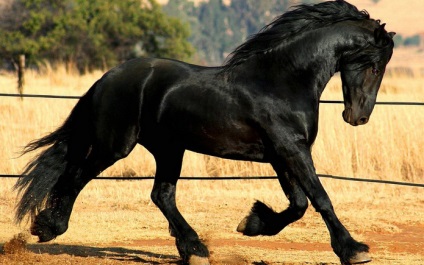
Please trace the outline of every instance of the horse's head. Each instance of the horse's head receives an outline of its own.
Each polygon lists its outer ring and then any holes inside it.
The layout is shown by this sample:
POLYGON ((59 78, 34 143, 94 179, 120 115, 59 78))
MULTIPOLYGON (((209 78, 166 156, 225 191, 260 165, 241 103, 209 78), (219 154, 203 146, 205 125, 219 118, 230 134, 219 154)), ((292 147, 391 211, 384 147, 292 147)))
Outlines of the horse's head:
POLYGON ((378 91, 382 81, 386 66, 390 59, 393 51, 393 37, 395 33, 391 32, 389 33, 384 29, 385 23, 377 26, 369 37, 362 38, 361 48, 352 51, 346 52, 342 58, 340 68, 342 83, 345 109, 343 112, 343 119, 348 123, 354 126, 366 124, 369 119, 375 104, 378 91))

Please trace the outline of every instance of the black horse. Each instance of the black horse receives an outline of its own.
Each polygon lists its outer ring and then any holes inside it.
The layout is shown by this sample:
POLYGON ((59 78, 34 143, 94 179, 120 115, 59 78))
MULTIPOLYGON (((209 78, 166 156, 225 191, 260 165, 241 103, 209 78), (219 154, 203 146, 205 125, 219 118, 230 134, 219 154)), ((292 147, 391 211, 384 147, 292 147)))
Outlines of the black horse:
POLYGON ((19 223, 27 215, 31 216, 31 233, 39 237, 40 242, 49 241, 66 231, 74 202, 84 186, 101 172, 130 153, 136 144, 141 144, 154 155, 157 168, 151 198, 168 220, 171 233, 176 239, 176 245, 184 264, 208 264, 209 251, 178 210, 175 201, 176 185, 180 175, 183 155, 186 150, 224 158, 271 163, 290 204, 286 210, 277 213, 261 202, 256 202, 247 217, 239 224, 237 231, 249 236, 277 234, 285 227, 303 216, 310 200, 315 209, 320 212, 331 236, 331 246, 343 264, 370 262, 367 245, 355 241, 336 216, 329 198, 316 174, 310 151, 317 134, 319 101, 324 88, 332 75, 340 70, 345 109, 342 116, 345 121, 353 126, 366 124, 373 109, 386 66, 393 52, 393 32, 388 33, 379 20, 370 19, 369 14, 344 1, 339 0, 310 5, 301 5, 280 16, 236 49, 223 67, 204 67, 173 60, 148 58, 131 60, 109 71, 80 99, 63 125, 52 133, 27 145, 23 153, 49 146, 27 166, 16 185, 22 197, 17 207, 16 219, 19 223))

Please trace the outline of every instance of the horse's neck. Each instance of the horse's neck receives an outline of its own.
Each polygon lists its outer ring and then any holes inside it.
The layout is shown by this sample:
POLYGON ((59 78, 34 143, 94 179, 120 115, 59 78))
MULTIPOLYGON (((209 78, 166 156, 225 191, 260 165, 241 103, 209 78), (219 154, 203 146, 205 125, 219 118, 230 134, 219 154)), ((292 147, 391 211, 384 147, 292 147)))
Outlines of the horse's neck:
POLYGON ((234 69, 233 75, 235 79, 243 83, 251 83, 258 79, 267 80, 269 84, 284 86, 296 86, 295 89, 303 92, 301 93, 310 93, 319 99, 326 85, 333 75, 338 71, 339 63, 344 52, 350 51, 358 48, 357 40, 363 36, 360 31, 352 32, 352 22, 340 22, 340 24, 311 31, 286 42, 264 54, 253 57, 249 59, 234 69))
POLYGON ((285 47, 276 50, 274 55, 276 59, 272 60, 278 65, 274 65, 274 69, 279 69, 284 73, 291 73, 293 78, 298 79, 298 83, 304 85, 304 89, 320 96, 328 82, 335 73, 339 71, 339 64, 344 52, 351 50, 355 47, 353 34, 358 33, 347 33, 335 27, 318 29, 305 34, 295 42, 289 44, 285 47))

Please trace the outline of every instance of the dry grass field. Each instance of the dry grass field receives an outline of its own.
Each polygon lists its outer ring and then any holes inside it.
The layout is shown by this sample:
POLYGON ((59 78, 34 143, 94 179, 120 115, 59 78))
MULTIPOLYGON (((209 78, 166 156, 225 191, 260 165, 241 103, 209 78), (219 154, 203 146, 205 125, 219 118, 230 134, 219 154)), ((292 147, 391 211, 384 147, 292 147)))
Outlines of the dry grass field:
MULTIPOLYGON (((5 246, 0 256, 0 264, 179 264, 178 253, 170 236, 165 219, 149 199, 153 181, 116 181, 94 180, 82 192, 75 205, 68 231, 49 244, 36 244, 35 239, 26 235, 24 248, 11 246, 13 236, 19 233, 28 233, 28 225, 17 226, 12 222, 16 195, 12 188, 15 180, 0 178, 0 247, 5 246)), ((211 264, 339 264, 331 249, 327 230, 319 215, 310 207, 304 218, 274 237, 245 238, 235 232, 236 225, 248 212, 253 202, 258 199, 281 211, 287 206, 287 201, 276 180, 210 181, 191 181, 182 180, 179 184, 177 198, 180 210, 208 244, 212 252, 211 264)), ((343 105, 321 104, 320 130, 313 152, 317 173, 423 183, 424 170, 423 147, 424 110, 422 106, 376 106, 369 124, 359 127, 352 127, 343 122, 341 115, 343 105)), ((322 179, 340 218, 356 238, 370 244, 374 264, 424 264, 424 195, 422 188, 322 179)), ((55 129, 66 118, 76 101, 67 99, 44 99, 0 97, 0 174, 19 174, 32 155, 19 157, 20 148, 29 141, 55 129)), ((99 71, 81 77, 64 66, 45 66, 41 72, 28 71, 26 93, 37 94, 82 95, 103 73, 99 71)), ((269 165, 216 159, 188 152, 185 157, 182 176, 244 176, 275 175, 269 165)), ((424 76, 420 67, 406 68, 396 59, 384 80, 378 101, 424 101, 424 76)), ((153 158, 141 147, 137 147, 130 156, 104 172, 103 176, 151 176, 155 171, 153 158)), ((322 99, 341 99, 340 78, 336 77, 330 81, 322 99)), ((0 93, 15 93, 15 77, 8 73, 0 73, 0 93)))

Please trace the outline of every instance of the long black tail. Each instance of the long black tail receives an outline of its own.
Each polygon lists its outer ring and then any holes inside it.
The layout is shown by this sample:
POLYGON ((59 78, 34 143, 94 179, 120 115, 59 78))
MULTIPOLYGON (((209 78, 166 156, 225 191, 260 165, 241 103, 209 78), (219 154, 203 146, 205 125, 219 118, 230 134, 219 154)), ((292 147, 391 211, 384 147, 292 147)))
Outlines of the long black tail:
POLYGON ((18 224, 29 214, 32 220, 38 212, 50 204, 49 198, 53 188, 59 178, 65 171, 68 163, 72 163, 75 165, 81 164, 89 152, 92 140, 93 128, 91 105, 92 98, 96 85, 95 83, 86 94, 80 99, 63 125, 53 132, 40 139, 31 142, 23 149, 23 154, 30 152, 43 147, 50 146, 32 160, 26 167, 14 187, 18 191, 21 198, 16 208, 16 214, 15 219, 18 224))

